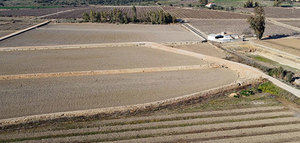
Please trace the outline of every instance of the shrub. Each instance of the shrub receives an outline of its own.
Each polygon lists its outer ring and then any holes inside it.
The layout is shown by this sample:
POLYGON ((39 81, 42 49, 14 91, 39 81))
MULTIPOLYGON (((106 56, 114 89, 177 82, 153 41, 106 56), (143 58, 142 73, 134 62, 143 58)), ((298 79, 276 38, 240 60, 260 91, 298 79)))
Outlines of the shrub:
POLYGON ((242 90, 240 93, 240 95, 247 96, 254 95, 254 92, 251 90, 242 90))
POLYGON ((281 5, 282 1, 280 0, 274 0, 274 2, 273 6, 278 7, 281 5))
POLYGON ((84 23, 85 22, 89 22, 90 20, 89 14, 88 13, 84 13, 83 16, 84 23))
POLYGON ((293 72, 284 70, 282 67, 277 67, 279 68, 274 68, 270 70, 269 70, 268 74, 273 77, 275 78, 279 78, 291 83, 293 80, 294 73, 293 72))

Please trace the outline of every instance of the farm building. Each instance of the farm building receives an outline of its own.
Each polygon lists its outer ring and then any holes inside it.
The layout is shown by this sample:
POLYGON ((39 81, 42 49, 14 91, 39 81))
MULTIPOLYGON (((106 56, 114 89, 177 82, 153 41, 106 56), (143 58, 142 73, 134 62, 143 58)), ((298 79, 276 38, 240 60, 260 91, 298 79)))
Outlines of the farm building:
POLYGON ((218 42, 228 42, 237 41, 241 41, 244 39, 237 34, 229 34, 225 32, 221 32, 223 33, 215 34, 209 34, 208 36, 208 40, 218 42))

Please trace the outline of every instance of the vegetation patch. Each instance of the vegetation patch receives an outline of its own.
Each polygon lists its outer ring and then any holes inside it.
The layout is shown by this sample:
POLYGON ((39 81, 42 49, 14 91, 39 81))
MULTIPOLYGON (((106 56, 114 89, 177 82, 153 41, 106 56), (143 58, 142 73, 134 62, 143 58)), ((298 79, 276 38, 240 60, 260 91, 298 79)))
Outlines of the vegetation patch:
POLYGON ((297 104, 299 107, 300 103, 300 98, 299 98, 284 90, 280 88, 268 81, 264 83, 259 85, 258 90, 263 91, 261 92, 269 93, 277 97, 277 98, 281 98, 287 100, 289 102, 291 102, 297 104))
POLYGON ((131 18, 127 13, 117 9, 113 9, 112 11, 108 11, 96 12, 91 10, 90 13, 91 14, 85 13, 84 13, 82 19, 83 17, 84 22, 88 22, 107 23, 119 23, 123 24, 132 23, 143 23, 162 24, 168 24, 177 22, 176 18, 174 17, 168 13, 167 13, 162 10, 158 11, 151 11, 147 13, 144 17, 138 17, 137 14, 137 10, 135 6, 132 7, 133 14, 131 18))
POLYGON ((254 59, 262 62, 273 64, 278 63, 267 58, 260 56, 253 56, 254 59))

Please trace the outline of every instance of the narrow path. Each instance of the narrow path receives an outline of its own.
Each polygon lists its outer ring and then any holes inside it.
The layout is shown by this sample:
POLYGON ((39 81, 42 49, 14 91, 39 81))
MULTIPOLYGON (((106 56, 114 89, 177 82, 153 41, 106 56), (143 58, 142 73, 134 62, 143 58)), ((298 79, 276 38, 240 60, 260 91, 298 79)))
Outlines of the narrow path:
POLYGON ((207 38, 207 35, 206 34, 198 29, 193 27, 193 26, 188 23, 183 23, 182 26, 197 36, 203 41, 207 40, 206 36, 207 38))
POLYGON ((10 34, 2 37, 0 37, 0 41, 3 41, 4 40, 20 34, 36 28, 46 25, 52 21, 46 21, 41 23, 40 23, 36 25, 23 29, 10 34))
POLYGON ((77 9, 71 9, 69 10, 61 11, 54 13, 49 14, 37 17, 37 18, 41 18, 39 19, 44 18, 50 16, 56 15, 59 14, 69 12, 76 10, 77 9))

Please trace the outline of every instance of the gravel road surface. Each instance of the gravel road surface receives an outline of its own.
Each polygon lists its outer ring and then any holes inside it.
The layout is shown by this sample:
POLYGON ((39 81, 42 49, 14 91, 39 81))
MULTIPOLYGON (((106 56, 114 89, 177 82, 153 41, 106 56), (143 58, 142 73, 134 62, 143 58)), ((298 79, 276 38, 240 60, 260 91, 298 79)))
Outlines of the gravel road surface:
POLYGON ((116 75, 96 76, 68 77, 55 78, 33 79, 12 80, 0 81, 0 119, 55 112, 81 110, 107 107, 136 104, 149 102, 172 98, 199 91, 216 87, 234 82, 238 78, 236 73, 227 69, 218 69, 214 68, 212 69, 195 70, 185 71, 167 72, 151 73, 129 74, 116 75))
POLYGON ((80 44, 103 43, 130 42, 158 42, 191 41, 199 41, 198 37, 186 30, 179 25, 144 25, 130 24, 126 25, 108 24, 52 24, 27 32, 4 41, 0 42, 0 47, 7 47, 30 46, 37 46, 60 45, 80 44))
POLYGON ((26 51, 22 51, 0 52, 0 64, 2 68, 0 68, 0 75, 24 74, 33 73, 65 72, 72 71, 106 70, 118 69, 137 68, 163 67, 168 66, 196 65, 201 65, 207 62, 191 57, 158 50, 153 49, 145 47, 107 47, 105 48, 79 49, 57 50, 48 50, 26 51))

